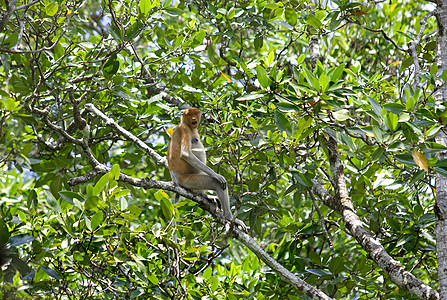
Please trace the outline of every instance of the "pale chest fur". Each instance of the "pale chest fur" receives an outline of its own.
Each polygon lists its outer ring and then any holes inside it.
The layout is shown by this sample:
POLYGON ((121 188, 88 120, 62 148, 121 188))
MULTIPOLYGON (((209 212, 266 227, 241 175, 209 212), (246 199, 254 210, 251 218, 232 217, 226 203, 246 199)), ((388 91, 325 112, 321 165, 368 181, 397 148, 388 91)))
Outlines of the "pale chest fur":
POLYGON ((197 132, 193 132, 191 139, 191 149, 194 155, 201 161, 206 164, 206 154, 205 149, 201 141, 200 142, 200 137, 197 132))

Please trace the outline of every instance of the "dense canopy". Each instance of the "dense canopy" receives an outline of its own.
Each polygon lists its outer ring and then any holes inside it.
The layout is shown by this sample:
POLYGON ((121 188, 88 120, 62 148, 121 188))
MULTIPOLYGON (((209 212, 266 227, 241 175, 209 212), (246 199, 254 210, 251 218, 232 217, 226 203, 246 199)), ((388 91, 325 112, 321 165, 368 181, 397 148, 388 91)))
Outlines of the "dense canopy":
POLYGON ((208 1, 108 0, 102 1, 2 0, 0 15, 0 246, 4 265, 0 273, 0 299, 438 299, 438 266, 447 262, 437 257, 441 236, 436 236, 435 223, 443 220, 446 196, 438 184, 447 176, 446 144, 440 140, 447 114, 444 103, 447 57, 440 42, 447 27, 445 4, 416 1, 208 1), (211 197, 207 198, 172 183, 165 159, 172 129, 179 123, 183 109, 197 106, 203 113, 199 131, 207 151, 208 165, 227 179, 233 211, 249 230, 224 222, 221 211, 211 197), (174 194, 183 196, 174 204, 174 194))

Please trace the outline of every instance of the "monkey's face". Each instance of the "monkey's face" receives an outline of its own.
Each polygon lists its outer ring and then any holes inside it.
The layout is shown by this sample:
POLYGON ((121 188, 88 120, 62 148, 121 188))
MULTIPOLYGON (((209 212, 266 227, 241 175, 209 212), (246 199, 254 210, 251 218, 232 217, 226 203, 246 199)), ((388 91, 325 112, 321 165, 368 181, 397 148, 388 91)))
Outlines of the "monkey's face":
POLYGON ((196 129, 198 126, 200 122, 201 117, 201 113, 199 109, 195 108, 188 108, 183 114, 183 122, 187 124, 190 128, 196 129))

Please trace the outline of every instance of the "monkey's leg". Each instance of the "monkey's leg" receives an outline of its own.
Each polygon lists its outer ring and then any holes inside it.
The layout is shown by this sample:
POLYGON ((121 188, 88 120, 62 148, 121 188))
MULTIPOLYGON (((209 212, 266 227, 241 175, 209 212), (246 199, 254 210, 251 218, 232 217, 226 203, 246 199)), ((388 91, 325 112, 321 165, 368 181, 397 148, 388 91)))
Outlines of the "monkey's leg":
POLYGON ((190 174, 188 175, 182 175, 178 176, 178 180, 180 185, 186 188, 194 190, 212 190, 216 191, 218 197, 226 219, 228 220, 232 220, 232 213, 231 213, 229 197, 228 188, 222 189, 221 184, 217 180, 213 178, 208 175, 200 174, 190 174))

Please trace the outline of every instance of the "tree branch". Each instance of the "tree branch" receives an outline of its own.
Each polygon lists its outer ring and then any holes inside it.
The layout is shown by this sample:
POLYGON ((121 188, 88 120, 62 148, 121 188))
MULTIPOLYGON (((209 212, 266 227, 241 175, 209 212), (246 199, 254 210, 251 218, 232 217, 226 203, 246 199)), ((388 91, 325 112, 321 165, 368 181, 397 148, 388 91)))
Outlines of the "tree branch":
POLYGON ((154 158, 158 165, 167 167, 167 162, 166 158, 162 157, 158 153, 148 146, 146 144, 131 133, 116 123, 115 124, 114 120, 108 117, 104 114, 92 104, 89 103, 85 105, 86 109, 93 113, 96 116, 100 118, 105 121, 107 127, 108 125, 128 140, 136 144, 146 152, 150 157, 154 158))
POLYGON ((392 281, 402 288, 421 299, 440 299, 437 292, 405 269, 387 253, 383 246, 366 230, 361 220, 355 212, 352 201, 349 196, 344 175, 344 167, 339 154, 336 140, 330 137, 327 143, 331 168, 335 184, 336 196, 334 197, 329 194, 316 179, 313 180, 313 190, 315 194, 319 195, 325 204, 341 213, 347 228, 360 245, 377 264, 381 268, 389 275, 392 281))
POLYGON ((419 87, 420 67, 419 60, 416 49, 417 45, 419 44, 423 34, 424 33, 427 22, 428 19, 436 13, 436 9, 434 10, 429 12, 422 18, 420 22, 421 26, 416 38, 413 42, 411 42, 409 47, 411 55, 412 56, 415 70, 414 71, 414 77, 413 90, 415 90, 419 87))

